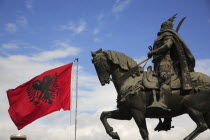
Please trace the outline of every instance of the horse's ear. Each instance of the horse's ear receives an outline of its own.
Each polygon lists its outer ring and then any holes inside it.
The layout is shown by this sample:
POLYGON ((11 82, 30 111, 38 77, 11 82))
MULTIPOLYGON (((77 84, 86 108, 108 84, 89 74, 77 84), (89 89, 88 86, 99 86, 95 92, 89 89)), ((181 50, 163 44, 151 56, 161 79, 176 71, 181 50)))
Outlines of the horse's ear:
POLYGON ((97 53, 101 53, 102 52, 102 48, 101 48, 95 52, 90 51, 92 52, 91 53, 92 57, 95 57, 97 53))
POLYGON ((102 48, 101 48, 94 53, 101 53, 102 52, 102 48))
POLYGON ((97 56, 96 55, 96 53, 91 51, 92 58, 93 57, 97 56))

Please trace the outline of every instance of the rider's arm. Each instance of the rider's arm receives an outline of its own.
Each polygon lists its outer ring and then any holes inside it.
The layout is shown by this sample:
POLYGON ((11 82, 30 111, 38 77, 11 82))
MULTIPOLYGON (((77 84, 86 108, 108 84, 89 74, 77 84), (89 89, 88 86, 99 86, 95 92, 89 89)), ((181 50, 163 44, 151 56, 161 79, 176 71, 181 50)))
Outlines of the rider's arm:
POLYGON ((150 55, 150 57, 155 54, 159 54, 158 53, 166 51, 170 49, 173 44, 173 42, 172 38, 168 37, 166 38, 165 38, 162 46, 161 47, 154 50, 148 53, 148 58, 150 55))

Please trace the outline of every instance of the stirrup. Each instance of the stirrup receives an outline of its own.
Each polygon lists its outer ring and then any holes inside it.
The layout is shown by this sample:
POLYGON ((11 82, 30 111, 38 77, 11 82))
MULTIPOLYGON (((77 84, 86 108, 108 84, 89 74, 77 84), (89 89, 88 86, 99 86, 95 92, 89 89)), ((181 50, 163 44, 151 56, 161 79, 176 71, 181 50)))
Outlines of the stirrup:
POLYGON ((147 109, 154 108, 160 108, 166 111, 171 111, 171 109, 167 108, 167 107, 164 103, 158 102, 153 102, 153 104, 147 107, 147 109))

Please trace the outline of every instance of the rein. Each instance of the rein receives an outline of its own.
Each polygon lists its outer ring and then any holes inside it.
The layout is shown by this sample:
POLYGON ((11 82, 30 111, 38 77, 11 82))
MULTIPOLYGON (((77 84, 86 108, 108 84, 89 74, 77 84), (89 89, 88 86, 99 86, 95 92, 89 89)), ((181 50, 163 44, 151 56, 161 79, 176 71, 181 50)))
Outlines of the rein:
POLYGON ((150 58, 148 58, 139 63, 134 67, 132 68, 118 79, 114 81, 118 84, 121 84, 134 73, 136 72, 141 64, 145 63, 144 67, 150 58))

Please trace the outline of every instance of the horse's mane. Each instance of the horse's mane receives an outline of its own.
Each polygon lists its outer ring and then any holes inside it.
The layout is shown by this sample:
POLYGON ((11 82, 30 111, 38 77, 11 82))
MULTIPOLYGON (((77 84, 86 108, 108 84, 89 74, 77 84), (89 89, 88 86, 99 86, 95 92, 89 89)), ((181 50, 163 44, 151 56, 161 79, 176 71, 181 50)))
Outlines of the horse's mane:
POLYGON ((114 51, 113 51, 107 50, 109 51, 103 51, 107 56, 109 60, 110 60, 115 64, 119 65, 122 69, 127 70, 129 70, 137 65, 137 62, 131 58, 127 56, 123 53, 118 52, 114 51))

